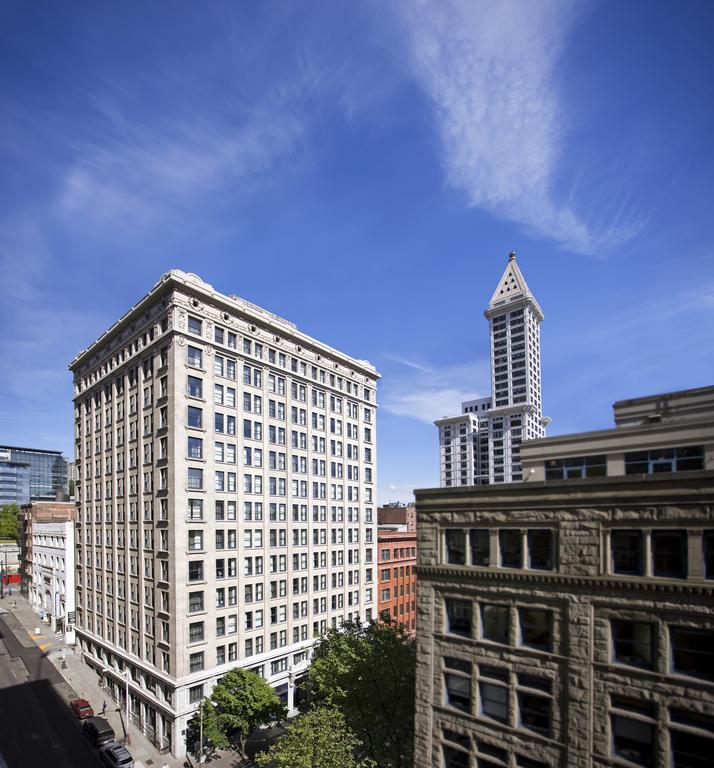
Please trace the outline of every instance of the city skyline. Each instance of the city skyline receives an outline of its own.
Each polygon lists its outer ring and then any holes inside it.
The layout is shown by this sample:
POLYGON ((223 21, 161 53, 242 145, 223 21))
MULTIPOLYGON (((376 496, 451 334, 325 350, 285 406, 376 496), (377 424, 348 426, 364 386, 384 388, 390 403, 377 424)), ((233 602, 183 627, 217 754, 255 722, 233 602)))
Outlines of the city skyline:
POLYGON ((71 378, 66 365, 172 267, 198 273, 222 292, 233 293, 296 322, 301 330, 355 357, 372 360, 380 372, 380 503, 410 499, 412 488, 439 485, 435 419, 449 414, 458 402, 489 394, 488 339, 482 312, 509 251, 514 249, 547 318, 543 345, 543 407, 554 435, 596 428, 610 402, 657 388, 665 391, 710 384, 714 271, 706 192, 714 168, 708 146, 714 111, 705 95, 714 55, 709 49, 714 13, 706 4, 601 3, 581 8, 554 2, 527 9, 514 4, 444 3, 438 13, 404 3, 382 13, 375 5, 334 4, 318 12, 297 12, 279 4, 244 10, 217 3, 205 14, 183 4, 144 11, 140 26, 125 9, 75 7, 58 19, 13 2, 2 8, 3 165, 0 281, 4 287, 2 355, 7 364, 0 390, 0 441, 72 452, 71 378))

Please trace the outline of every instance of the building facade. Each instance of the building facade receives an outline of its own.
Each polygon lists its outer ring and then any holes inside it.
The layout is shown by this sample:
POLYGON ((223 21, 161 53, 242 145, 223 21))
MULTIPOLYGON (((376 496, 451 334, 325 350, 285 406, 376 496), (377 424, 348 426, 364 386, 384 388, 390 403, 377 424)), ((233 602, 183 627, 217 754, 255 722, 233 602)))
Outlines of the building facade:
POLYGON ((0 446, 0 504, 14 503, 20 505, 27 504, 31 500, 54 500, 58 491, 67 491, 68 484, 67 473, 67 462, 61 452, 38 449, 20 448, 9 446, 0 446))
POLYGON ((87 661, 103 675, 120 701, 128 678, 131 717, 163 750, 184 754, 186 724, 219 677, 235 666, 247 667, 262 674, 292 708, 295 680, 304 670, 316 636, 348 619, 377 617, 376 537, 373 490, 376 486, 376 372, 372 364, 348 356, 300 332, 295 325, 235 296, 222 295, 195 275, 173 270, 98 340, 73 361, 77 479, 77 635, 87 661))
POLYGON ((616 403, 614 429, 536 441, 523 446, 522 459, 530 480, 502 487, 446 488, 417 491, 420 585, 418 598, 416 768, 492 766, 532 768, 604 766, 668 768, 702 768, 712 763, 714 738, 714 387, 616 403))
POLYGON ((515 253, 511 253, 506 268, 485 312, 490 332, 491 396, 462 403, 461 415, 441 418, 435 422, 439 432, 440 462, 440 485, 445 487, 480 485, 521 481, 523 477, 520 453, 522 441, 544 437, 549 419, 542 416, 540 338, 540 325, 543 319, 543 312, 528 286, 517 263, 515 253))
POLYGON ((416 531, 416 508, 414 504, 395 503, 391 503, 378 508, 378 525, 383 526, 396 526, 403 527, 408 531, 416 531))
POLYGON ((22 589, 27 595, 33 609, 45 620, 51 623, 54 631, 62 632, 66 642, 74 643, 73 621, 75 606, 75 503, 56 501, 52 502, 35 502, 21 507, 22 589))
POLYGON ((378 610, 380 618, 389 615, 393 621, 404 625, 407 630, 414 633, 416 629, 416 533, 412 531, 400 531, 380 528, 378 532, 379 596, 378 610))

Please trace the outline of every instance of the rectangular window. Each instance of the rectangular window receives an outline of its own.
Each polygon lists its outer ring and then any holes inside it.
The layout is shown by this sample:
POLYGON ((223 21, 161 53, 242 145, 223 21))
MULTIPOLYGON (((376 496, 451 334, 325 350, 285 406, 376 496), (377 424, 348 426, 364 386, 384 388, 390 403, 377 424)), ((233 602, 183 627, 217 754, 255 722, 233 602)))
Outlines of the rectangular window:
POLYGON ((714 530, 705 530, 703 533, 702 545, 704 568, 704 574, 706 579, 714 579, 714 530))
POLYGON ((202 335, 202 321, 199 319, 188 315, 188 332, 198 335, 202 335))
POLYGON ((554 460, 547 460, 545 467, 545 472, 546 480, 576 479, 588 477, 603 476, 607 475, 606 464, 606 455, 597 455, 599 456, 576 457, 554 460))
POLYGON ((192 459, 202 459, 202 447, 203 443, 202 439, 194 437, 188 437, 188 457, 192 459))
POLYGON ((521 530, 517 529, 503 529, 499 531, 499 539, 501 559, 501 567, 508 568, 523 568, 523 539, 521 530))
POLYGON ((189 688, 189 702, 193 704, 199 702, 203 699, 203 685, 200 685, 189 688))
POLYGON ((453 659, 445 659, 445 665, 448 669, 444 671, 444 703, 465 712, 471 712, 471 663, 453 659), (449 662, 457 662, 456 667, 458 671, 448 671, 449 662))
POLYGON ((486 529, 470 529, 469 536, 471 555, 471 565, 480 566, 486 567, 490 565, 490 532, 486 529))
POLYGON ((202 367, 202 349, 188 345, 187 350, 187 362, 189 366, 200 368, 202 367))
POLYGON ((612 642, 612 653, 613 661, 620 663, 649 669, 653 669, 654 651, 654 624, 624 620, 612 620, 611 624, 612 642))
POLYGON ((702 446, 686 446, 682 447, 625 453, 625 474, 651 474, 665 472, 674 472, 704 469, 704 454, 702 446))
POLYGON ((188 470, 188 489, 203 489, 203 470, 189 467, 188 470))
POLYGON ((445 599, 446 617, 446 631, 450 633, 467 637, 472 637, 472 618, 473 606, 471 601, 467 601, 449 598, 445 599))
POLYGON ((500 669, 482 666, 480 670, 479 694, 480 698, 480 712, 482 716, 487 717, 502 723, 508 723, 508 690, 507 685, 508 673, 500 669))
POLYGON ((189 427, 198 428, 202 428, 202 409, 196 407, 188 406, 188 413, 187 422, 189 427))
POLYGON ((687 572, 687 531, 675 530, 653 530, 651 534, 652 559, 653 575, 662 577, 675 578, 686 578, 687 572))
POLYGON ((192 397, 202 398, 202 379, 195 377, 191 376, 187 376, 187 394, 192 397))
POLYGON ((552 612, 544 609, 526 608, 521 608, 519 611, 519 618, 521 637, 521 644, 530 647, 548 651, 552 650, 552 612))
POLYGON ((519 674, 517 695, 518 705, 518 719, 520 727, 546 735, 550 734, 551 708, 551 700, 550 696, 551 686, 550 681, 528 675, 519 674))
POLYGON ((670 631, 671 665, 674 672, 714 681, 714 631, 703 630, 687 627, 681 627, 671 626, 670 631))
POLYGON ((655 727, 653 720, 654 711, 651 705, 621 697, 611 696, 611 705, 613 709, 610 714, 612 749, 613 754, 631 763, 644 766, 654 766, 656 738, 655 727), (633 714, 640 716, 636 719, 628 715, 633 714))
POLYGON ((554 566, 554 536, 553 531, 549 530, 530 529, 527 533, 529 564, 529 568, 541 570, 552 570, 554 566))
POLYGON ((482 638, 491 641, 506 644, 509 642, 509 610, 508 606, 484 605, 481 608, 482 634, 482 638))
POLYGON ((189 669, 190 673, 201 671, 204 669, 204 652, 198 652, 200 653, 191 654, 189 658, 189 669))
POLYGON ((670 732, 671 758, 673 768, 706 768, 711 765, 714 746, 714 718, 697 713, 672 708, 670 712, 670 732), (687 727, 686 731, 680 730, 679 726, 687 727))
POLYGON ((462 529, 447 529, 445 532, 445 539, 447 563, 452 564, 457 564, 461 565, 465 564, 466 545, 465 544, 465 531, 462 529))
POLYGON ((628 575, 643 575, 644 545, 642 532, 638 530, 612 530, 610 537, 612 568, 612 572, 628 575))

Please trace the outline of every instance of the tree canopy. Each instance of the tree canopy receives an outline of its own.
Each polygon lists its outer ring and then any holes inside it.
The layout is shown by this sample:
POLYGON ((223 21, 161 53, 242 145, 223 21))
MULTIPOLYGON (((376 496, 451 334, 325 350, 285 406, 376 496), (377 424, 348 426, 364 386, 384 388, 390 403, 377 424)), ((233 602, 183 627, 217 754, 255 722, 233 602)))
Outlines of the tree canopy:
POLYGON ((0 506, 0 539, 11 539, 18 542, 20 536, 19 523, 21 508, 15 503, 0 506))
POLYGON ((256 761, 261 768, 350 768, 371 768, 375 765, 370 761, 357 759, 355 750, 361 744, 346 724, 344 717, 337 709, 327 706, 319 706, 301 715, 289 725, 284 736, 267 751, 257 756, 256 761))
MULTIPOLYGON (((272 688, 257 674, 248 670, 237 668, 228 672, 214 687, 209 697, 202 701, 203 721, 204 755, 210 756, 221 750, 237 751, 242 757, 245 753, 245 746, 250 733, 257 727, 285 717, 285 708, 272 688)), ((187 746, 196 755, 199 750, 200 710, 193 717, 189 723, 187 734, 187 746)))
POLYGON ((347 726, 360 740, 365 754, 383 768, 408 768, 413 763, 413 731, 415 696, 415 643, 403 627, 390 621, 362 623, 348 622, 338 629, 330 629, 316 645, 308 675, 308 691, 315 704, 332 706, 342 713, 347 726))

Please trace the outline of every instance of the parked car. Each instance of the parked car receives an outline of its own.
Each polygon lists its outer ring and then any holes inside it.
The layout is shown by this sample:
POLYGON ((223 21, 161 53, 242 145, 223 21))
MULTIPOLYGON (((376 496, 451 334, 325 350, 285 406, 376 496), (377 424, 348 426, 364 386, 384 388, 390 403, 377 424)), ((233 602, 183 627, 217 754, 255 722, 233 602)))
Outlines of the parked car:
POLYGON ((133 768, 134 764, 133 758, 125 747, 114 742, 111 742, 101 747, 100 753, 100 757, 103 763, 110 768, 133 768))
POLYGON ((75 717, 81 720, 94 716, 94 710, 86 699, 79 698, 70 701, 69 705, 71 710, 75 717))
POLYGON ((86 719, 83 724, 83 731, 85 735, 93 745, 100 747, 103 745, 114 741, 115 734, 111 726, 104 718, 94 716, 86 719))

